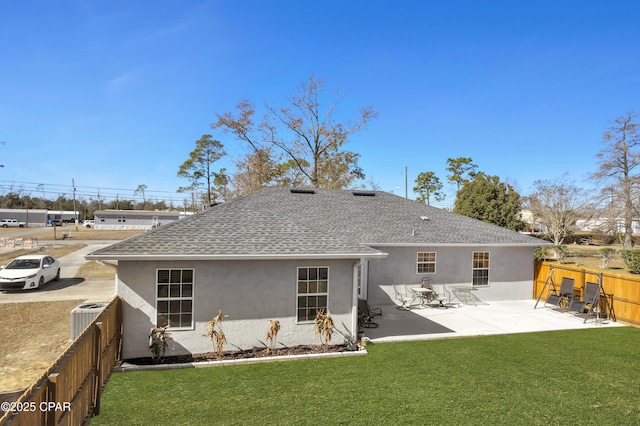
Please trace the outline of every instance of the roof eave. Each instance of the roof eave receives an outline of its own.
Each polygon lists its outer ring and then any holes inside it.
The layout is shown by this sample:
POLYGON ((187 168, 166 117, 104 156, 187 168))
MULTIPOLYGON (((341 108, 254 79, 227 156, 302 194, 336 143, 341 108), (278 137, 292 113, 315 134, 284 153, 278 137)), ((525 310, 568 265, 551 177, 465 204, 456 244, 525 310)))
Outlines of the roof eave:
POLYGON ((202 260, 206 261, 213 260, 283 260, 328 259, 360 259, 365 258, 372 259, 385 257, 389 254, 383 252, 354 253, 316 254, 312 253, 276 254, 204 254, 200 255, 196 254, 152 255, 141 255, 137 254, 133 255, 115 254, 111 255, 107 254, 95 254, 91 253, 85 256, 86 260, 144 261, 161 261, 178 260, 182 261, 189 260, 202 260))
POLYGON ((414 242, 408 243, 404 242, 398 243, 366 243, 367 246, 374 247, 422 247, 426 246, 433 247, 473 247, 482 246, 505 247, 529 247, 552 246, 554 245, 551 243, 542 241, 539 243, 532 242, 522 243, 492 243, 488 242, 484 243, 483 242, 471 243, 438 243, 428 242, 414 242))

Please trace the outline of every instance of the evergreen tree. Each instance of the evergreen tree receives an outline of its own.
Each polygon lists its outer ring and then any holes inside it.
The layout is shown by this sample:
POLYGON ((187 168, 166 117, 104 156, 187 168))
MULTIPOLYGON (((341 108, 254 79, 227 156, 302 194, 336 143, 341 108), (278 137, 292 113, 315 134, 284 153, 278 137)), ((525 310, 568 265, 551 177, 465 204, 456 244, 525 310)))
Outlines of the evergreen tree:
POLYGON ((520 196, 511 185, 501 182, 499 177, 486 175, 480 172, 475 175, 473 180, 469 180, 464 183, 458 192, 454 207, 454 212, 500 226, 509 229, 517 231, 524 229, 524 224, 519 218, 521 207, 520 196))

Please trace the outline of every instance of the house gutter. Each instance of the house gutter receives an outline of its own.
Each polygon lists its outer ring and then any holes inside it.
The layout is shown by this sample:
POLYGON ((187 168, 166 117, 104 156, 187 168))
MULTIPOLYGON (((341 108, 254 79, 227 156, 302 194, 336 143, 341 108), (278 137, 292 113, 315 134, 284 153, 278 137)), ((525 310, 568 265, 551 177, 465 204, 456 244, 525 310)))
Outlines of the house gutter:
POLYGON ((405 243, 366 243, 367 246, 384 247, 426 247, 424 246, 433 247, 476 247, 480 246, 501 247, 530 247, 549 246, 553 246, 553 243, 541 240, 540 243, 484 243, 480 242, 476 243, 435 243, 427 242, 405 243))
POLYGON ((111 255, 107 254, 98 254, 90 253, 85 256, 85 260, 93 260, 97 261, 108 260, 114 260, 125 261, 129 260, 142 261, 175 260, 288 260, 321 259, 341 259, 384 258, 389 255, 382 251, 374 253, 356 253, 350 254, 346 253, 328 254, 317 253, 267 254, 258 254, 254 255, 242 254, 179 254, 173 255, 167 254, 157 255, 147 254, 121 255, 115 254, 111 255))

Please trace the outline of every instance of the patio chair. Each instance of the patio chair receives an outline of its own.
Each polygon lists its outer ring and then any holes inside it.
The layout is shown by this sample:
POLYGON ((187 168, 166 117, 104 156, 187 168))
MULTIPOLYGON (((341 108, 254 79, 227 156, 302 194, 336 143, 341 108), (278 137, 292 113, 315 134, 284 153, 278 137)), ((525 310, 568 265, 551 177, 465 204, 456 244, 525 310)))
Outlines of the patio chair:
POLYGON ((435 307, 442 307, 447 308, 452 299, 452 296, 446 288, 444 284, 432 284, 429 278, 427 278, 422 280, 421 285, 424 288, 430 289, 431 291, 428 302, 429 306, 433 307, 432 301, 433 302, 437 301, 438 303, 435 307), (445 300, 447 301, 445 304, 445 300))
POLYGON ((584 313, 588 305, 589 307, 588 312, 592 310, 597 307, 600 293, 600 285, 592 282, 587 282, 585 285, 585 289, 584 294, 582 300, 571 300, 569 307, 569 311, 575 311, 579 313, 584 313))
POLYGON ((377 328, 378 324, 373 321, 374 316, 382 316, 382 312, 381 308, 371 308, 366 300, 359 298, 358 301, 358 315, 364 328, 377 328))
POLYGON ((435 292, 434 297, 435 295, 435 300, 439 301, 437 307, 443 307, 447 308, 451 306, 454 295, 453 297, 444 284, 437 284, 432 286, 435 292))
POLYGON ((396 300, 402 304, 396 308, 399 309, 410 310, 413 303, 415 302, 416 294, 408 291, 406 285, 399 285, 393 284, 393 287, 396 300))
POLYGON ((545 303, 548 304, 554 305, 558 307, 562 304, 569 306, 571 301, 574 299, 574 279, 565 277, 563 277, 559 291, 554 287, 551 293, 547 297, 545 303))

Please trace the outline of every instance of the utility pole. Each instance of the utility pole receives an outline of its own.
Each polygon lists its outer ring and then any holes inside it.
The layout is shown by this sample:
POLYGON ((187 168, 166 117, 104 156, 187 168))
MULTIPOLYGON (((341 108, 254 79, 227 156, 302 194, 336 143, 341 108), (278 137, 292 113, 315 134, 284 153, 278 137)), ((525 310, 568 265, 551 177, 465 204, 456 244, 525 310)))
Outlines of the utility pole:
POLYGON ((408 168, 409 167, 405 166, 405 199, 408 199, 408 168))
POLYGON ((78 231, 78 217, 76 207, 76 200, 75 195, 76 191, 74 179, 72 177, 72 188, 73 200, 73 204, 75 223, 76 231, 78 231))

